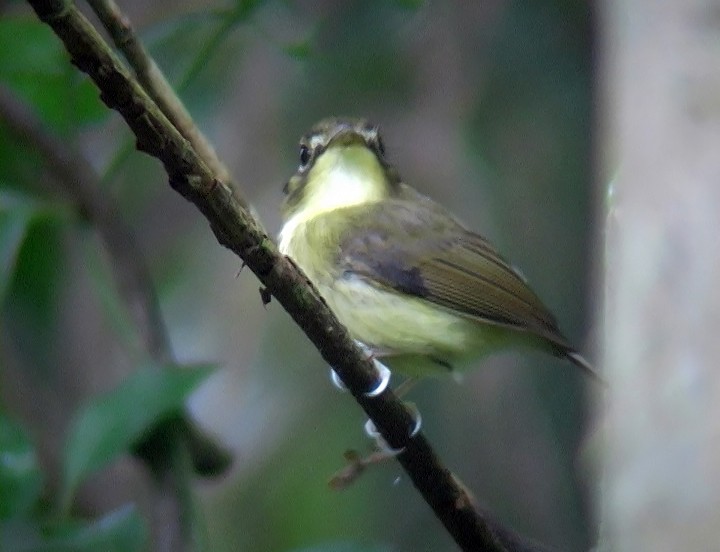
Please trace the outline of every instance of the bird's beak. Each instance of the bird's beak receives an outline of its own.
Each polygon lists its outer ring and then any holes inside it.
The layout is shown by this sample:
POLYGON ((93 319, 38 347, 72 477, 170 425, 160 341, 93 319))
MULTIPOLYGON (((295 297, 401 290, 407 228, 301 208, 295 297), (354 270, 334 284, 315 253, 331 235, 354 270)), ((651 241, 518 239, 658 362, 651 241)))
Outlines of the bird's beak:
POLYGON ((354 144, 364 144, 364 138, 353 129, 348 127, 344 127, 339 129, 331 138, 328 143, 328 147, 339 145, 344 146, 348 146, 354 144))

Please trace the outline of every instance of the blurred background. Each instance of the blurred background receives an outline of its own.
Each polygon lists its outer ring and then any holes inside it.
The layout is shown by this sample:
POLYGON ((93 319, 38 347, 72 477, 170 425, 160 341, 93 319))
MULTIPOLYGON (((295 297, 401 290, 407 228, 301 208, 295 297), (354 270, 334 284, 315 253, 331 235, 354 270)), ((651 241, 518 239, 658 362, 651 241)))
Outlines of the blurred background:
MULTIPOLYGON (((593 108, 593 22, 589 2, 561 0, 542 2, 323 1, 151 2, 121 0, 121 5, 272 235, 277 235, 282 186, 298 166, 297 140, 316 120, 329 115, 365 116, 381 126, 389 159, 408 183, 445 204, 470 227, 486 235, 524 274, 555 315, 568 339, 593 359, 591 269, 598 255, 592 249, 591 115, 593 108)), ((202 215, 169 187, 160 163, 134 150, 134 141, 124 122, 100 103, 91 85, 69 63, 60 45, 23 2, 1 2, 0 7, 0 80, 38 113, 50 131, 87 157, 137 236, 149 266, 177 359, 183 362, 215 361, 221 368, 190 398, 193 415, 236 453, 233 469, 220 479, 196 482, 199 510, 205 524, 208 549, 224 551, 361 550, 396 551, 455 550, 455 545, 395 461, 371 470, 347 491, 330 491, 327 480, 344 465, 343 451, 370 447, 362 429, 364 417, 353 400, 332 388, 325 363, 277 303, 262 306, 258 281, 231 252, 218 245, 202 215)), ((111 267, 95 230, 74 216, 69 204, 47 193, 48 169, 6 128, 0 125, 1 185, 7 193, 31 196, 54 214, 31 225, 10 259, 0 327, 1 409, 24 428, 39 454, 48 486, 52 489, 70 417, 88 397, 116 386, 136 367, 138 342, 113 283, 111 267)), ((460 477, 481 504, 523 534, 560 550, 587 550, 597 537, 593 511, 594 459, 588 440, 587 380, 569 364, 540 354, 509 352, 483 362, 461 379, 423 382, 410 396, 422 412, 426 434, 450 469, 460 477)), ((145 481, 136 462, 127 456, 90 479, 78 498, 84 512, 98 514, 129 501, 142 501, 145 481)))

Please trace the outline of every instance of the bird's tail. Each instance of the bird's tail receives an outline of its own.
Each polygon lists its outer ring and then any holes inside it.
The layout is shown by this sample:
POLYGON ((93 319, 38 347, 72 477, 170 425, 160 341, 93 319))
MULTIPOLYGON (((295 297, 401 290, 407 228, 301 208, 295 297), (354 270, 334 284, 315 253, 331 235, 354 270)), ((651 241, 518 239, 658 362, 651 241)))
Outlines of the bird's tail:
POLYGON ((597 382, 607 387, 607 383, 586 359, 577 352, 571 349, 565 352, 565 356, 572 362, 597 382))

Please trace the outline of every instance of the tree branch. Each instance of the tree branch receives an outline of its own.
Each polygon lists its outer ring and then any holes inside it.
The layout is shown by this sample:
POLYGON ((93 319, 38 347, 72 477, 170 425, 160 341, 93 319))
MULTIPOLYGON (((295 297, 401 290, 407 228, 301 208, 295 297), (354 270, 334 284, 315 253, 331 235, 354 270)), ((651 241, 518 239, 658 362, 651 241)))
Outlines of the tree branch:
POLYGON ((149 54, 137 36, 129 18, 124 14, 113 0, 87 0, 90 5, 115 43, 132 67, 145 90, 177 129, 192 145, 198 154, 215 174, 217 178, 234 188, 230 171, 217 156, 213 147, 194 122, 191 116, 163 73, 149 54))
POLYGON ((92 26, 72 4, 58 0, 28 0, 42 20, 49 24, 64 43, 75 65, 90 76, 99 88, 104 102, 121 114, 136 135, 138 148, 159 159, 164 165, 173 188, 193 203, 206 217, 219 242, 236 253, 254 273, 303 330, 340 377, 391 447, 404 450, 397 457, 417 488, 462 549, 468 551, 519 551, 538 550, 493 521, 490 515, 475 508, 461 484, 441 463, 422 433, 408 437, 414 425, 414 417, 390 389, 371 399, 363 393, 375 387, 376 373, 372 363, 355 344, 314 288, 290 260, 279 254, 276 247, 233 192, 209 167, 129 74, 92 26))

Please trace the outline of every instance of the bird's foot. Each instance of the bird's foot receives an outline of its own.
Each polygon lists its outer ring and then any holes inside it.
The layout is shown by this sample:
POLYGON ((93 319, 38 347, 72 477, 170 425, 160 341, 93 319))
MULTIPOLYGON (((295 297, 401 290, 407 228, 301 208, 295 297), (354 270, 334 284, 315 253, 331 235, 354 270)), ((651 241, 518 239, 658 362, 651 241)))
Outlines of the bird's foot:
MULTIPOLYGON (((379 450, 391 456, 395 456, 402 453, 405 449, 405 446, 398 449, 392 448, 377 429, 373 421, 368 419, 364 426, 365 432, 370 438, 374 439, 379 450)), ((413 403, 406 402, 405 405, 410 411, 415 423, 411 431, 409 432, 408 439, 411 439, 418 434, 422 426, 422 417, 416 405, 413 403)))
MULTIPOLYGON (((370 398, 377 397, 388 387, 392 374, 388 367, 386 366, 377 359, 371 349, 357 340, 356 343, 373 363, 377 371, 376 385, 370 390, 365 392, 363 396, 370 398)), ((347 388, 340 378, 335 370, 331 368, 330 373, 331 380, 336 388, 342 391, 347 391, 347 388)))

